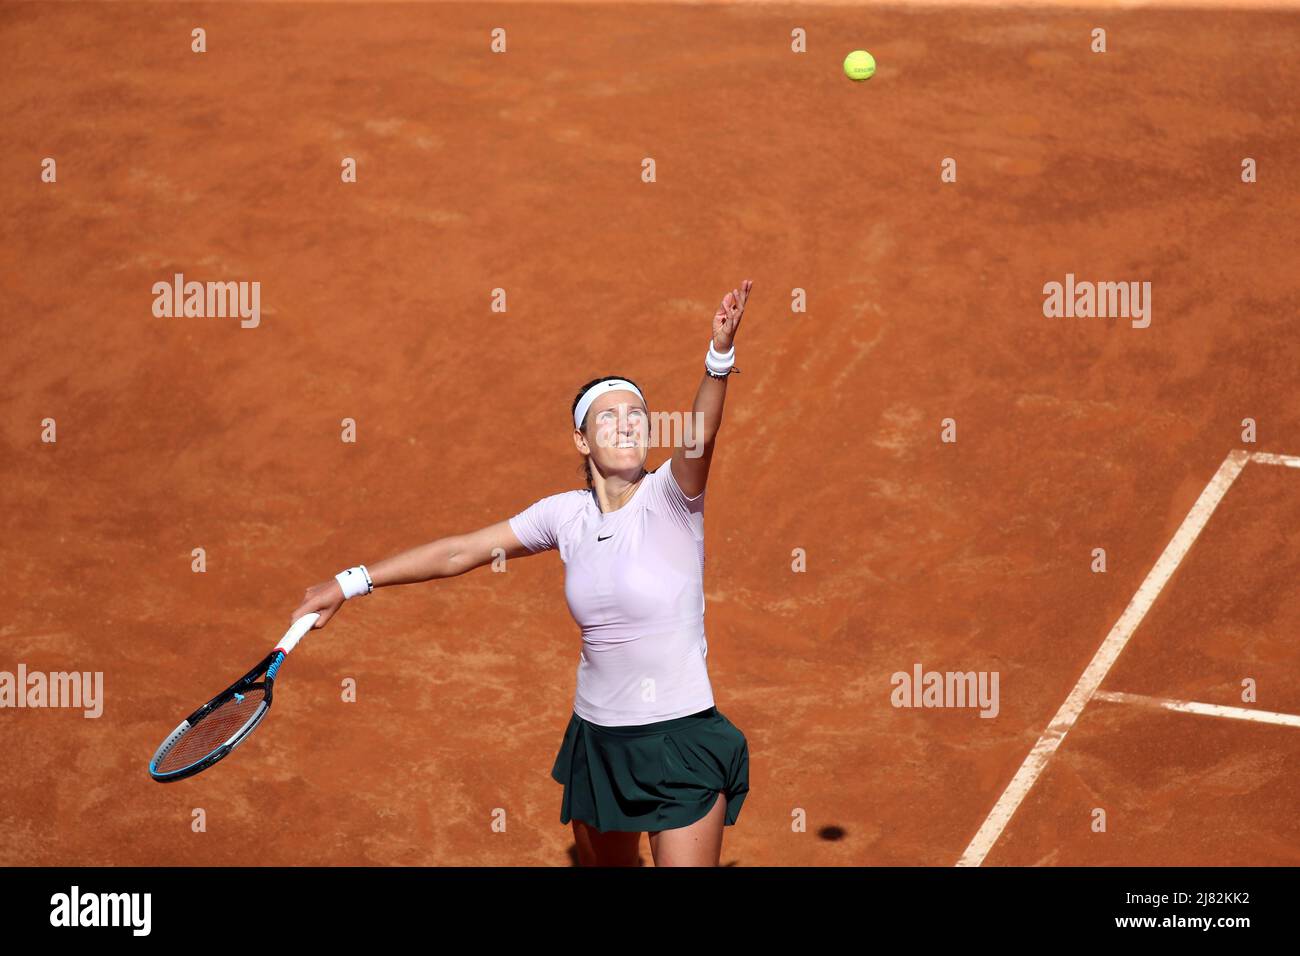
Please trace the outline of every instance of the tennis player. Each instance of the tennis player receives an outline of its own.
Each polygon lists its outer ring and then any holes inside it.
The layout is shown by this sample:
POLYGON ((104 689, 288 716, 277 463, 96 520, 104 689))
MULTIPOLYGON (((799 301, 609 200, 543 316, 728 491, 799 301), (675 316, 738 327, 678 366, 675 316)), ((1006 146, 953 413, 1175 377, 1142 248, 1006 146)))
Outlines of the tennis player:
POLYGON ((752 281, 726 295, 712 320, 712 339, 682 445, 652 473, 645 468, 649 443, 649 411, 640 387, 624 377, 606 377, 584 384, 572 404, 573 440, 584 461, 587 488, 544 497, 511 518, 467 534, 442 538, 367 567, 357 566, 309 589, 293 617, 316 611, 323 627, 346 600, 386 587, 454 576, 493 562, 494 552, 512 558, 557 549, 566 566, 565 595, 583 640, 573 711, 551 772, 563 788, 561 824, 572 821, 580 865, 638 866, 640 835, 647 832, 655 866, 718 866, 724 826, 734 825, 749 788, 747 739, 716 706, 706 666, 707 644, 703 623, 703 511, 706 484, 735 355, 734 343, 752 281))

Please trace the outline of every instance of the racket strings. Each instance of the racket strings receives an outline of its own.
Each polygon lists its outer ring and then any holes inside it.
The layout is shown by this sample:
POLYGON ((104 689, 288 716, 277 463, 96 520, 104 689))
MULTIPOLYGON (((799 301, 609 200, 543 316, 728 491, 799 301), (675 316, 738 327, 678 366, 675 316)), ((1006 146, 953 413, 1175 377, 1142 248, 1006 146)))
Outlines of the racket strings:
POLYGON ((179 770, 199 761, 231 740, 248 721, 256 715, 265 697, 264 688, 251 688, 240 696, 234 697, 219 704, 186 730, 159 759, 154 772, 165 774, 179 770))

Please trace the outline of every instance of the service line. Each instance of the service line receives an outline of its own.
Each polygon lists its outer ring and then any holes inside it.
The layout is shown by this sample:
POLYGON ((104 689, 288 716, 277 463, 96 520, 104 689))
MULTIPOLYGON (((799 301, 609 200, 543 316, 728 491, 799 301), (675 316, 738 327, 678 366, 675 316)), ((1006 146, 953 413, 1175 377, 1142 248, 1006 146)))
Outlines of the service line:
POLYGON ((1177 712, 1295 727, 1300 727, 1300 715, 1296 715, 1190 701, 1184 701, 1126 693, 1100 691, 1095 695, 1098 700, 1164 709, 1177 712))
POLYGON ((1258 463, 1272 465, 1280 465, 1295 468, 1300 468, 1300 457, 1265 453, 1252 453, 1251 460, 1258 463))
POLYGON ((957 866, 980 866, 1066 736, 1166 584, 1178 567, 1226 493, 1252 456, 1247 451, 1235 450, 1230 452, 1198 498, 1134 596, 1029 754, 958 861, 957 866))

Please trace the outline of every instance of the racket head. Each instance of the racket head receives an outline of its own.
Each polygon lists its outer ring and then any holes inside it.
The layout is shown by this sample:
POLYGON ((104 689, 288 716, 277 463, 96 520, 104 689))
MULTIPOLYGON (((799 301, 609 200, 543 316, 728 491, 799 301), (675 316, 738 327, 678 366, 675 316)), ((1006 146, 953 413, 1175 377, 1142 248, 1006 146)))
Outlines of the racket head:
POLYGON ((209 768, 230 754, 265 719, 271 705, 274 678, 273 671, 284 658, 283 652, 277 649, 245 676, 188 716, 160 745, 149 765, 150 776, 157 782, 171 782, 187 778, 209 768))

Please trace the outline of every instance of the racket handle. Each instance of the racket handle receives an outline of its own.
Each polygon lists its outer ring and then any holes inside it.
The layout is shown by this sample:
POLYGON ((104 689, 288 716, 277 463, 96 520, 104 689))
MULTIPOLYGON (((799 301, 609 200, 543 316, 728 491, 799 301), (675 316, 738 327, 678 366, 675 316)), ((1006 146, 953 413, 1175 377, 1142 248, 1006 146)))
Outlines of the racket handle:
POLYGON ((277 645, 275 650, 281 652, 287 656, 296 646, 301 639, 314 625, 321 615, 313 612, 305 615, 295 621, 277 645))

